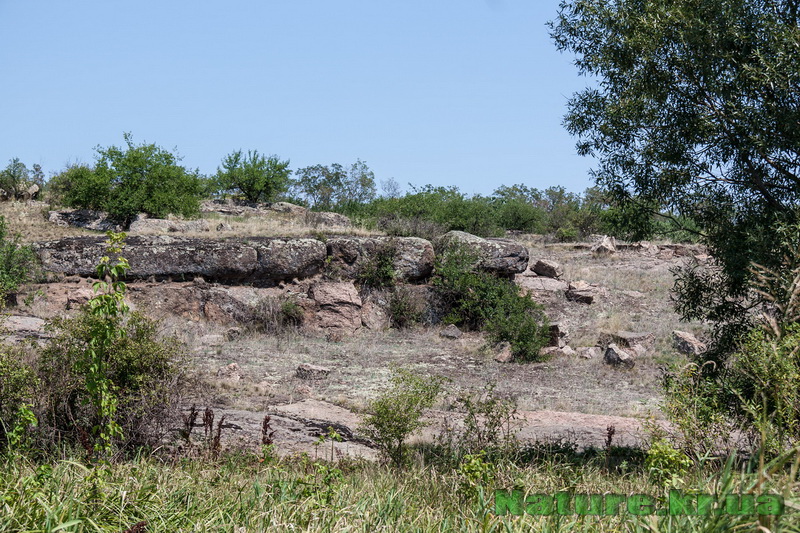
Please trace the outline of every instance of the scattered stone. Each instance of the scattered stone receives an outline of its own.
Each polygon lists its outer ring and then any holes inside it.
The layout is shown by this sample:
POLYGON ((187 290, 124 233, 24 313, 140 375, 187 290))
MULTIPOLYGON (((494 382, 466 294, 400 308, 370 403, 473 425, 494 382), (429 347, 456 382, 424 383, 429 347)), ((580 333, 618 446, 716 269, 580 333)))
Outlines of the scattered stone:
POLYGON ((631 298, 636 299, 640 299, 645 297, 645 296, 642 292, 631 290, 624 290, 626 291, 622 291, 622 294, 631 298))
POLYGON ((573 348, 568 345, 563 345, 565 346, 560 347, 561 354, 565 356, 573 356, 577 354, 577 353, 573 348))
POLYGON ((92 289, 86 288, 80 288, 69 292, 67 296, 67 302, 66 309, 76 309, 88 303, 96 294, 92 289))
POLYGON ((229 327, 225 334, 225 339, 228 341, 233 341, 241 337, 243 332, 241 327, 229 327))
POLYGON ((678 352, 689 355, 699 355, 707 350, 706 344, 700 341, 691 333, 677 330, 672 332, 673 338, 673 346, 678 352))
POLYGON ((123 230, 122 226, 111 220, 106 212, 84 209, 72 210, 50 211, 48 219, 50 223, 63 227, 73 226, 103 232, 110 231, 119 232, 123 230))
POLYGON ((617 252, 616 246, 616 242, 614 238, 604 235, 592 246, 590 250, 593 254, 598 255, 608 255, 613 254, 617 252))
POLYGON ((454 324, 450 324, 440 332, 440 336, 451 339, 457 339, 461 337, 462 333, 460 329, 456 326, 454 324))
POLYGON ((309 380, 319 380, 327 378, 331 371, 331 369, 326 367, 304 363, 298 366, 296 370, 296 377, 300 379, 309 380))
POLYGON ((569 283, 568 290, 564 293, 567 299, 578 303, 589 304, 593 303, 595 294, 592 286, 583 280, 569 283))
POLYGON ((142 213, 137 215, 131 223, 128 230, 131 233, 176 233, 199 232, 206 232, 210 231, 210 226, 207 220, 175 220, 151 218, 142 213))
POLYGON ((40 187, 36 184, 32 184, 32 185, 22 192, 21 196, 23 201, 28 201, 36 199, 40 191, 40 187))
POLYGON ((577 355, 582 358, 586 359, 590 359, 599 358, 603 354, 603 350, 599 347, 593 346, 595 347, 579 347, 577 350, 577 355))
POLYGON ((669 260, 673 258, 675 254, 673 250, 669 249, 660 249, 660 250, 657 256, 660 259, 665 260, 669 260))
POLYGON ((640 347, 637 351, 643 354, 649 352, 654 348, 655 342, 655 337, 652 332, 638 333, 626 331, 613 332, 615 333, 605 332, 601 333, 598 342, 598 346, 606 346, 612 343, 634 350, 637 346, 640 347))
POLYGON ((534 264, 533 270, 537 275, 557 279, 563 275, 563 268, 560 263, 549 260, 539 260, 534 264))
POLYGON ((614 342, 608 345, 605 351, 604 358, 604 363, 614 366, 623 366, 630 369, 634 367, 635 365, 634 357, 630 354, 616 345, 614 342))
POLYGON ((510 345, 508 342, 504 342, 499 345, 499 349, 498 353, 494 357, 494 361, 502 363, 507 363, 512 362, 514 358, 512 350, 510 345))
POLYGON ((223 379, 232 381, 237 382, 241 380, 241 374, 239 365, 236 363, 231 363, 231 364, 218 368, 217 376, 223 379))
POLYGON ((217 232, 229 231, 233 230, 232 226, 226 223, 219 223, 215 228, 217 232))

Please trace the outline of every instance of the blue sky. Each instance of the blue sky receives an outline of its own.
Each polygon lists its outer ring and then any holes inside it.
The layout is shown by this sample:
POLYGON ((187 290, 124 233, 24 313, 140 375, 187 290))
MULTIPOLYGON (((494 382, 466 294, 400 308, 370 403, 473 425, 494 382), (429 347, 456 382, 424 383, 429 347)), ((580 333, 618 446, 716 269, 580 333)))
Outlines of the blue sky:
POLYGON ((236 149, 253 149, 290 159, 292 169, 314 164, 367 162, 379 181, 392 177, 402 185, 456 185, 466 192, 487 194, 502 184, 522 183, 539 189, 558 184, 578 193, 592 184, 588 172, 593 161, 576 155, 575 142, 561 126, 568 96, 590 83, 578 76, 569 56, 557 53, 544 24, 555 17, 559 0, 409 0, 402 2, 332 0, 254 1, 80 1, 0 0, 0 73, 0 164, 16 156, 28 165, 39 162, 48 174, 72 162, 93 162, 95 146, 121 145, 123 132, 131 132, 135 142, 152 142, 180 153, 186 166, 213 174, 223 156, 236 149))

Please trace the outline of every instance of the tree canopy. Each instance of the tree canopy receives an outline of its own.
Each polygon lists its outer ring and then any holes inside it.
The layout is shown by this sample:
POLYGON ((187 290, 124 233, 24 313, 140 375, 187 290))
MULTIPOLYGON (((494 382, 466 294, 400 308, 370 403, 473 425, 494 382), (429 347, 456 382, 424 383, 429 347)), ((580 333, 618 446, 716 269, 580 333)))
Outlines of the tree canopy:
POLYGON ((597 81, 593 86, 571 96, 565 121, 568 131, 578 137, 578 151, 600 160, 593 176, 629 214, 661 208, 691 221, 718 261, 719 271, 684 270, 677 281, 679 309, 686 318, 710 319, 723 328, 742 323, 750 305, 743 296, 749 294, 752 262, 776 267, 782 255, 776 224, 791 225, 797 221, 800 192, 800 32, 796 0, 566 0, 561 2, 557 19, 550 25, 557 48, 573 53, 579 72, 597 81))
POLYGON ((240 149, 226 156, 222 161, 222 167, 217 170, 217 183, 220 190, 224 192, 237 192, 242 194, 248 202, 272 201, 280 194, 286 191, 289 186, 291 171, 289 167, 289 160, 281 161, 275 154, 268 157, 261 154, 256 150, 248 151, 245 156, 240 149))

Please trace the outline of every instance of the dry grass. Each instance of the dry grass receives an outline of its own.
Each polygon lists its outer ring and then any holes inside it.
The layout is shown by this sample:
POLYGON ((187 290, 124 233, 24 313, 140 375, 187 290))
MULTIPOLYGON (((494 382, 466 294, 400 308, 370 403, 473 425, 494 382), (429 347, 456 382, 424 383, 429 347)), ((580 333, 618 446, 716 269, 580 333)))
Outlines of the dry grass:
POLYGON ((27 202, 8 201, 0 203, 0 216, 4 217, 9 227, 11 233, 19 233, 25 243, 40 241, 55 240, 67 237, 94 235, 98 233, 80 228, 58 226, 48 221, 48 213, 51 208, 48 203, 35 201, 27 202))

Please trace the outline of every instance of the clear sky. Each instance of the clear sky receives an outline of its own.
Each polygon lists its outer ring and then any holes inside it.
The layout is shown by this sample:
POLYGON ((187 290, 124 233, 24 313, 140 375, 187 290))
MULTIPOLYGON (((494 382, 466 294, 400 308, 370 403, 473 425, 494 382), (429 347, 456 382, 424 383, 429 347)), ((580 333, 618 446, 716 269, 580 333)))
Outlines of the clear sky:
POLYGON ((457 185, 466 192, 487 194, 500 184, 522 183, 539 189, 558 184, 578 193, 592 184, 587 172, 593 161, 576 155, 575 142, 561 126, 568 96, 590 83, 578 76, 569 56, 557 53, 544 24, 556 16, 558 0, 338 0, 123 1, 109 0, 0 0, 0 165, 17 156, 29 167, 38 162, 48 175, 71 162, 94 162, 94 146, 123 145, 123 132, 131 132, 136 143, 147 141, 181 153, 185 165, 211 175, 224 155, 236 149, 252 149, 290 159, 292 169, 314 164, 367 162, 379 181, 392 177, 405 189, 407 184, 457 185))

